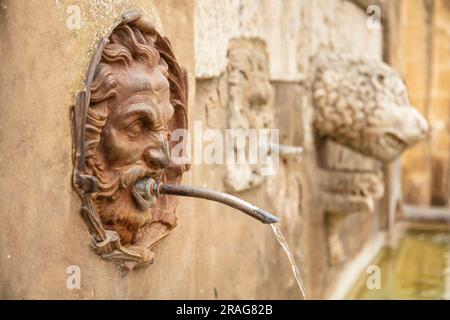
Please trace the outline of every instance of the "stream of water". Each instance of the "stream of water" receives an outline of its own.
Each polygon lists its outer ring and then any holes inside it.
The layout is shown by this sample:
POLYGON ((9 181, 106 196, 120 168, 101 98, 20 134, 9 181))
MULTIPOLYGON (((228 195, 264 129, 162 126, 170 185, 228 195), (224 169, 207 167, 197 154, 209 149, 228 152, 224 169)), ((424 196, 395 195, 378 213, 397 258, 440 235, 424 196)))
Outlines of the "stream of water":
POLYGON ((282 233, 280 228, 279 227, 279 226, 274 223, 270 224, 270 225, 275 236, 281 246, 286 254, 288 258, 295 278, 302 296, 302 299, 306 299, 306 297, 303 283, 299 269, 295 261, 292 253, 290 250, 286 240, 282 233))

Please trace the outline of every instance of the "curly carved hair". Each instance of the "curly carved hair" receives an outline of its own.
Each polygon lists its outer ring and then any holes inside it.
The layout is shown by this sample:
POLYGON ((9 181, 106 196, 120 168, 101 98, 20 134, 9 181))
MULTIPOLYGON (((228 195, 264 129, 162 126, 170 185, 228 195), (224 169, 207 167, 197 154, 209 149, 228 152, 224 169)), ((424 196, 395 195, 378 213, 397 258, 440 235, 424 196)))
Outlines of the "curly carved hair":
POLYGON ((110 42, 104 46, 101 60, 96 69, 93 81, 91 85, 90 102, 87 112, 85 132, 85 153, 87 169, 99 179, 99 191, 104 195, 109 195, 114 193, 118 187, 117 181, 106 182, 106 179, 103 174, 104 164, 103 160, 96 151, 100 141, 102 129, 105 126, 108 114, 108 100, 116 95, 117 82, 111 66, 119 64, 124 68, 128 68, 135 64, 139 64, 151 70, 157 67, 168 78, 168 67, 165 61, 161 57, 154 43, 155 39, 150 35, 142 33, 136 26, 125 24, 116 28, 109 37, 110 42))

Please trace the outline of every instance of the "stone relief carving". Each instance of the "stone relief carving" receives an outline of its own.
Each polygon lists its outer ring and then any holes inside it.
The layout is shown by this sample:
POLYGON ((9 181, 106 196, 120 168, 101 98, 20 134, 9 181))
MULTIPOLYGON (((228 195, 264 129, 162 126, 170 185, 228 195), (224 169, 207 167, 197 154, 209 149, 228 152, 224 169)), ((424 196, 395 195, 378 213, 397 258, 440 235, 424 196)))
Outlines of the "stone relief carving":
MULTIPOLYGON (((235 133, 240 132, 244 135, 249 133, 248 129, 266 129, 269 135, 269 130, 279 128, 275 124, 275 99, 274 88, 269 79, 268 62, 268 56, 265 48, 265 44, 262 40, 254 38, 240 38, 230 41, 227 56, 228 62, 226 70, 218 77, 207 79, 197 79, 196 85, 197 93, 197 105, 203 105, 205 112, 205 123, 211 128, 223 130, 224 135, 227 129, 231 129, 235 133), (226 119, 226 125, 223 124, 223 119, 226 119)), ((240 163, 226 163, 224 183, 227 190, 233 192, 239 192, 251 189, 264 183, 267 177, 263 173, 271 172, 279 164, 274 164, 275 158, 271 156, 274 150, 284 159, 298 159, 303 149, 299 146, 287 145, 276 143, 269 143, 268 139, 258 139, 258 160, 263 160, 256 163, 249 163, 249 145, 248 140, 242 144, 236 143, 240 140, 234 137, 235 147, 231 152, 236 160, 245 158, 248 162, 240 163), (265 154, 268 158, 264 160, 265 154)))
POLYGON ((413 145, 424 137, 428 130, 428 123, 423 117, 409 102, 407 90, 403 81, 396 71, 386 64, 379 60, 329 52, 318 53, 315 63, 315 78, 313 84, 313 101, 315 109, 315 117, 314 126, 319 136, 329 138, 361 153, 383 161, 389 161, 395 159, 407 148, 413 145))
POLYGON ((348 172, 337 170, 322 170, 320 179, 321 185, 321 199, 322 207, 326 215, 325 220, 327 226, 329 253, 329 261, 331 265, 336 265, 345 261, 345 256, 343 247, 339 237, 339 233, 342 225, 346 217, 351 214, 374 212, 375 200, 380 199, 383 195, 384 191, 383 174, 379 171, 368 172, 358 171, 348 172))
MULTIPOLYGON (((227 107, 229 111, 228 128, 245 130, 250 129, 273 129, 274 115, 274 96, 273 89, 269 81, 268 58, 263 41, 255 39, 238 39, 230 42, 228 53, 228 63, 226 73, 227 85, 227 107)), ((229 190, 238 192, 253 188, 263 183, 265 178, 261 171, 261 164, 235 163, 227 163, 225 183, 229 190)), ((244 145, 237 144, 234 150, 235 158, 248 157, 248 144, 244 145)), ((268 146, 259 145, 260 152, 270 153, 268 146)))
POLYGON ((141 196, 135 189, 135 182, 148 176, 165 183, 178 184, 187 166, 172 164, 169 153, 173 146, 169 139, 171 132, 178 128, 187 128, 187 78, 185 70, 178 64, 168 39, 160 35, 149 21, 136 12, 126 12, 107 37, 101 39, 93 56, 86 76, 85 87, 77 96, 73 110, 74 162, 74 186, 83 201, 81 212, 87 223, 95 251, 103 257, 118 262, 124 271, 147 265, 153 262, 152 248, 176 226, 176 197, 164 195, 158 198, 141 196))
MULTIPOLYGON (((425 137, 428 131, 428 122, 409 102, 407 90, 404 83, 396 71, 386 64, 379 60, 326 51, 321 51, 314 60, 315 68, 312 90, 312 98, 315 110, 314 126, 317 136, 323 139, 329 139, 364 155, 385 162, 395 159, 406 149, 425 137)), ((326 167, 322 173, 323 206, 328 226, 328 237, 331 265, 343 262, 345 258, 339 236, 340 227, 346 215, 357 212, 373 212, 374 200, 383 196, 383 177, 380 172, 372 171, 367 172, 330 170, 326 167)))

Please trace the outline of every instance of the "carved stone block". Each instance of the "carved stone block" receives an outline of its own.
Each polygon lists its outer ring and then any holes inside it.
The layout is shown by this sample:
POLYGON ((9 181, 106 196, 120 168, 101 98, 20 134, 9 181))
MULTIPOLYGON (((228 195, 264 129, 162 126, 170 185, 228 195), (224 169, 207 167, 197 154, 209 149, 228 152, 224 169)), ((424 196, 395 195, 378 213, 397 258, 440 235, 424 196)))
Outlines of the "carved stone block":
POLYGON ((322 192, 321 197, 322 208, 326 216, 325 219, 328 235, 329 261, 331 265, 336 265, 345 261, 345 254, 339 236, 342 224, 346 217, 351 214, 365 214, 373 212, 375 201, 383 196, 384 191, 383 176, 381 172, 351 172, 327 170, 322 170, 320 179, 322 192))
MULTIPOLYGON (((228 64, 225 76, 227 80, 227 107, 229 111, 228 128, 244 132, 249 129, 273 129, 274 115, 274 94, 272 86, 269 80, 268 59, 264 43, 260 40, 254 39, 238 39, 230 42, 228 53, 228 64)), ((236 161, 235 163, 227 163, 225 183, 230 191, 243 191, 257 186, 263 183, 265 178, 262 172, 262 164, 240 163, 236 161)), ((249 152, 248 143, 242 144, 236 142, 236 147, 233 151, 235 159, 248 158, 249 152)), ((269 146, 258 145, 259 152, 270 152, 269 146)))
MULTIPOLYGON (((423 117, 409 102, 406 88, 401 78, 396 71, 378 59, 360 57, 324 50, 315 57, 312 90, 312 98, 315 109, 314 128, 321 141, 329 139, 364 155, 382 161, 390 161, 400 156, 403 151, 425 137, 429 129, 427 121, 423 117)), ((383 175, 373 170, 368 170, 367 163, 362 163, 360 167, 353 170, 333 168, 328 162, 321 175, 322 203, 327 222, 330 259, 332 265, 341 263, 346 259, 339 237, 340 228, 346 216, 353 213, 369 213, 373 211, 374 201, 383 195, 383 175)), ((321 157, 327 157, 326 151, 321 157)))

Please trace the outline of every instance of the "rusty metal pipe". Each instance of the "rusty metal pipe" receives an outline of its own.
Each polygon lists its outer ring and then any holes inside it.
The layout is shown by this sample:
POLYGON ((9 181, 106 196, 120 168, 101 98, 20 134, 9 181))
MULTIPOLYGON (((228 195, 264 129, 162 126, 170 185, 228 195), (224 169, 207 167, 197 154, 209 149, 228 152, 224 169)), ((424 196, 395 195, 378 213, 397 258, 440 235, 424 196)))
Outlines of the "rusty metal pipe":
POLYGON ((139 192, 143 192, 147 195, 159 196, 161 194, 200 198, 222 203, 238 210, 252 217, 265 224, 271 224, 279 221, 280 219, 274 215, 247 202, 239 198, 229 194, 204 188, 187 185, 173 185, 160 183, 150 178, 147 178, 136 183, 136 188, 139 192))

